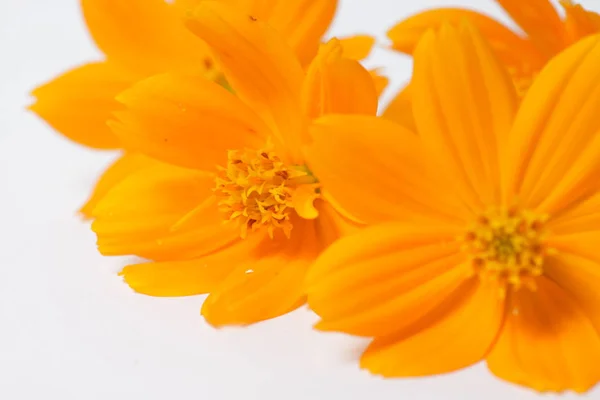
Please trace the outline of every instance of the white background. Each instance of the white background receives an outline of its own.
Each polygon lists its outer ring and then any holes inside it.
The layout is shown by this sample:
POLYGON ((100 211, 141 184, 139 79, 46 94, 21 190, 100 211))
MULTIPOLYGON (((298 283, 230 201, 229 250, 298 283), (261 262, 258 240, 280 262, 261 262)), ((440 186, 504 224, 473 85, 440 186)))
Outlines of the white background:
MULTIPOLYGON (((426 379, 382 380, 359 370, 355 361, 364 342, 342 335, 318 333, 310 329, 316 317, 306 310, 248 328, 213 330, 200 319, 199 310, 203 297, 164 299, 134 294, 115 273, 128 260, 98 256, 93 235, 74 213, 85 199, 95 179, 114 154, 89 151, 68 142, 24 109, 30 89, 66 69, 101 56, 88 37, 76 0, 0 0, 0 400, 43 399, 79 400, 230 399, 292 400, 375 399, 478 399, 537 399, 534 393, 497 380, 481 365, 450 375, 426 379)), ((398 19, 428 6, 466 4, 507 20, 492 0, 420 1, 390 0, 340 0, 341 8, 331 33, 343 35, 361 31, 375 33, 384 41, 384 31, 398 19)), ((379 48, 369 62, 370 67, 383 64, 393 76, 393 87, 397 89, 410 74, 410 61, 379 48)), ((600 10, 600 0, 581 1, 591 9, 600 10)), ((600 400, 600 388, 587 395, 600 400)))

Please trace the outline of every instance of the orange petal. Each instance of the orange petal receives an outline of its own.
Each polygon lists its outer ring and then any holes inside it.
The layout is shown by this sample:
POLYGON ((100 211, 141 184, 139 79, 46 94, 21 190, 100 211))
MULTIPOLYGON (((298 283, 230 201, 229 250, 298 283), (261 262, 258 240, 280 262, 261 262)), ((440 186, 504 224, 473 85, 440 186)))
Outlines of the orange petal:
POLYGON ((578 304, 594 325, 597 331, 600 332, 600 261, 597 250, 598 231, 589 233, 555 238, 549 244, 559 252, 547 260, 544 265, 544 272, 546 276, 567 292, 578 304))
POLYGON ((495 375, 514 383, 530 387, 538 391, 555 391, 574 390, 578 392, 586 391, 600 380, 600 371, 598 364, 600 357, 600 336, 584 313, 567 293, 550 280, 542 278, 538 282, 538 289, 534 292, 527 290, 520 290, 512 295, 506 317, 505 325, 494 348, 488 356, 488 366, 495 375))
POLYGON ((551 57, 562 49, 564 45, 564 38, 565 34, 563 24, 557 12, 550 0, 529 0, 525 2, 518 0, 496 0, 527 34, 538 50, 547 57, 551 57))
POLYGON ((223 217, 219 212, 212 191, 214 184, 214 178, 211 174, 190 170, 186 170, 162 164, 158 164, 131 175, 113 188, 103 197, 91 214, 94 219, 92 228, 98 237, 98 245, 100 252, 106 255, 123 255, 132 254, 155 260, 169 260, 198 257, 226 245, 239 237, 239 229, 233 224, 223 224, 223 217), (171 227, 191 210, 201 205, 203 209, 197 213, 202 214, 201 223, 174 231, 171 227))
POLYGON ((575 233, 579 233, 592 231, 596 231, 598 226, 600 226, 600 192, 597 193, 582 201, 566 210, 562 210, 559 213, 552 215, 547 224, 549 230, 555 235, 567 235, 575 233))
MULTIPOLYGON (((221 2, 268 23, 285 39, 288 45, 292 48, 303 65, 308 65, 315 55, 322 37, 329 27, 337 7, 338 0, 322 0, 318 1, 310 0, 218 0, 221 2)), ((188 3, 199 2, 199 0, 182 0, 188 3)))
POLYGON ((411 86, 410 83, 404 87, 388 105, 382 115, 382 117, 395 122, 407 128, 408 129, 416 132, 417 128, 414 119, 412 107, 412 101, 411 86))
POLYGON ((142 81, 119 95, 118 100, 125 105, 127 109, 117 114, 118 122, 110 122, 113 130, 129 148, 173 164, 198 169, 214 170, 215 165, 225 163, 228 149, 261 148, 270 132, 257 115, 235 96, 222 87, 202 77, 171 74, 162 74, 142 81))
POLYGON ((206 256, 189 260, 158 262, 128 265, 120 272, 125 282, 136 292, 152 296, 170 297, 195 295, 208 293, 218 287, 237 265, 247 260, 248 256, 256 247, 258 241, 262 240, 259 234, 244 240, 238 240, 226 247, 206 256))
POLYGON ((104 149, 112 149, 121 147, 120 141, 110 130, 107 125, 107 120, 111 118, 112 112, 120 107, 115 100, 117 94, 132 84, 134 77, 109 63, 92 63, 76 68, 49 82, 35 89, 31 94, 37 99, 29 108, 48 123, 52 127, 71 140, 89 147, 104 149))
POLYGON ((281 35, 253 16, 242 12, 238 9, 214 2, 207 2, 201 4, 187 20, 187 25, 191 31, 207 42, 211 47, 228 81, 238 97, 244 101, 260 115, 278 139, 287 146, 292 162, 301 162, 299 151, 305 135, 305 121, 300 108, 300 95, 304 73, 300 64, 289 47, 285 43, 281 35))
POLYGON ((307 270, 322 247, 317 239, 314 220, 309 221, 297 219, 294 223, 291 240, 282 236, 273 240, 267 238, 255 251, 248 254, 247 259, 237 264, 231 273, 207 298, 202 308, 202 314, 211 325, 219 327, 225 325, 245 325, 276 317, 291 311, 304 303, 305 297, 303 282, 307 270))
POLYGON ((380 97, 389 84, 389 79, 381 73, 378 69, 373 69, 369 71, 374 82, 376 90, 378 97, 380 97))
POLYGON ((361 359, 361 366, 373 373, 387 377, 417 377, 451 372, 475 364, 484 358, 493 344, 501 327, 504 315, 504 302, 498 295, 498 287, 492 283, 478 283, 477 278, 473 278, 464 284, 454 298, 449 300, 433 315, 400 333, 381 338, 376 338, 367 349, 361 359))
POLYGON ((364 226, 347 218, 338 212, 334 206, 328 202, 321 200, 316 200, 315 206, 319 214, 319 217, 315 228, 319 242, 322 243, 324 248, 326 248, 331 244, 341 237, 343 237, 355 232, 364 226))
POLYGON ((355 60, 363 60, 369 56, 375 43, 375 38, 369 35, 356 35, 343 38, 338 38, 341 44, 343 49, 343 57, 355 60))
POLYGON ((317 187, 314 185, 302 185, 294 191, 291 201, 292 205, 299 216, 305 219, 314 219, 319 216, 319 212, 315 205, 315 201, 319 196, 316 192, 317 187))
POLYGON ((200 72, 205 72, 213 67, 206 45, 187 31, 181 22, 179 14, 163 0, 82 0, 82 10, 89 30, 98 47, 107 55, 108 59, 144 76, 174 69, 187 68, 200 72))
POLYGON ((561 0, 560 3, 565 11, 565 17, 564 24, 568 43, 573 43, 585 37, 586 36, 600 32, 600 15, 594 12, 585 10, 581 5, 568 0, 561 0))
POLYGON ((342 56, 343 51, 341 43, 336 39, 332 39, 320 49, 319 53, 308 68, 302 91, 302 97, 305 113, 309 118, 316 118, 323 115, 332 114, 353 114, 376 115, 378 104, 378 97, 373 79, 369 72, 358 62, 342 56))
POLYGON ((532 45, 502 24, 487 16, 474 11, 456 8, 439 8, 416 14, 404 20, 388 31, 388 36, 392 41, 392 48, 410 55, 414 52, 421 37, 430 29, 438 29, 445 23, 450 23, 457 26, 463 21, 467 20, 478 29, 501 60, 506 63, 521 62, 525 59, 539 65, 542 57, 532 45))
POLYGON ((323 319, 317 325, 317 329, 338 331, 363 336, 381 336, 396 332, 415 323, 443 303, 467 278, 468 272, 462 264, 465 258, 460 252, 460 246, 455 239, 461 228, 442 226, 393 223, 376 225, 362 230, 334 243, 319 258, 308 275, 307 282, 309 306, 323 319))
POLYGON ((447 179, 454 182, 457 193, 470 208, 478 210, 487 204, 499 204, 500 171, 499 160, 517 109, 517 97, 511 80, 482 37, 475 28, 466 22, 458 28, 445 24, 437 34, 431 32, 425 35, 414 54, 414 74, 412 82, 413 112, 419 133, 431 154, 438 160, 440 172, 447 174, 447 179))
POLYGON ((446 183, 437 179, 439 172, 433 170, 419 138, 399 125, 380 118, 364 116, 326 116, 314 122, 311 127, 312 143, 306 148, 306 157, 309 167, 322 185, 327 199, 337 206, 341 207, 343 213, 358 221, 367 223, 393 219, 435 217, 455 220, 465 216, 465 211, 452 195, 453 191, 449 190, 443 198, 438 195, 446 183))
POLYGON ((126 153, 121 156, 103 172, 94 189, 92 194, 84 206, 79 210, 85 218, 91 218, 91 213, 101 199, 116 185, 132 174, 144 168, 152 166, 156 161, 137 153, 126 153))
POLYGON ((328 29, 332 21, 337 8, 338 0, 322 0, 318 1, 310 0, 270 0, 270 9, 267 20, 272 27, 277 31, 281 33, 295 52, 302 65, 307 65, 315 56, 322 37, 328 29))
POLYGON ((600 171, 600 123, 597 113, 600 107, 600 36, 596 35, 583 40, 565 51, 548 63, 524 98, 512 130, 510 134, 505 188, 508 197, 517 196, 523 205, 552 215, 558 211, 565 211, 599 189, 600 183, 597 178, 600 171))
POLYGON ((169 4, 177 10, 180 14, 180 15, 184 16, 189 12, 190 12, 199 5, 199 3, 207 0, 170 0, 166 2, 169 4))

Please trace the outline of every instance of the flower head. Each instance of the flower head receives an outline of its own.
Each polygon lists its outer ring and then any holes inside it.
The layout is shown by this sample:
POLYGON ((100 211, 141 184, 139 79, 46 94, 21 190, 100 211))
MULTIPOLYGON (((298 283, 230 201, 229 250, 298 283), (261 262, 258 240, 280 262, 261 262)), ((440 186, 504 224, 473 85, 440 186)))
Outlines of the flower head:
MULTIPOLYGON (((51 126, 69 139, 86 146, 101 149, 123 149, 123 143, 107 126, 107 122, 120 107, 115 98, 119 93, 141 80, 157 74, 175 71, 204 76, 226 86, 228 84, 204 41, 185 27, 183 19, 199 4, 206 0, 81 0, 82 13, 92 38, 105 57, 102 61, 92 62, 73 69, 34 90, 35 101, 29 108, 51 126)), ((236 0, 225 2, 238 9, 270 23, 291 47, 303 66, 307 66, 315 56, 323 35, 328 28, 335 13, 338 0, 309 1, 305 0, 236 0)), ((126 154, 123 160, 119 159, 106 171, 88 202, 81 211, 87 217, 109 188, 138 169, 129 166, 153 165, 152 159, 126 154)), ((374 40, 364 34, 342 40, 346 57, 361 59, 369 55, 374 40)))
POLYGON ((596 118, 600 105, 600 35, 587 37, 558 55, 546 65, 521 101, 502 63, 477 29, 465 22, 456 27, 447 24, 425 34, 416 49, 412 87, 413 109, 418 135, 384 119, 373 123, 369 136, 353 128, 355 116, 330 117, 319 122, 307 158, 313 171, 342 208, 372 225, 334 243, 318 259, 307 278, 308 302, 322 319, 316 327, 374 338, 360 359, 362 367, 385 376, 419 376, 450 372, 486 359, 489 369, 501 378, 542 391, 587 390, 600 380, 600 259, 596 251, 600 238, 600 119, 596 118), (350 168, 358 148, 365 169, 350 168), (334 166, 326 153, 332 146, 340 154, 334 166), (343 135, 328 125, 344 123, 349 127, 343 135))
POLYGON ((305 70, 290 48, 273 29, 256 17, 223 4, 208 1, 188 16, 187 26, 210 45, 217 63, 236 95, 202 76, 179 73, 162 74, 143 80, 118 96, 122 109, 110 126, 128 149, 158 160, 154 166, 134 173, 107 192, 92 212, 99 250, 106 255, 133 254, 157 261, 125 267, 122 274, 129 285, 139 292, 160 296, 175 296, 210 293, 203 307, 203 314, 212 325, 251 323, 287 312, 304 303, 304 274, 314 259, 331 242, 356 225, 334 209, 336 204, 304 158, 303 149, 310 140, 309 129, 314 120, 331 113, 374 116, 377 110, 377 92, 371 74, 357 61, 343 57, 342 45, 336 38, 322 46, 316 58, 305 70))

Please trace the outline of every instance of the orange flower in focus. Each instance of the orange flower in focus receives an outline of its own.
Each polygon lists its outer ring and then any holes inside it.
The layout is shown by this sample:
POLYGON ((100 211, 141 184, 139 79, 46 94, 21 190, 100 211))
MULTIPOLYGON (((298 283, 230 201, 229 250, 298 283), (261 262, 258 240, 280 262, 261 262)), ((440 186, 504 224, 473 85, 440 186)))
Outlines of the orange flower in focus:
MULTIPOLYGON (((98 47, 105 55, 105 60, 86 64, 70 71, 33 91, 36 101, 29 107, 50 125, 69 139, 86 146, 101 149, 123 149, 123 144, 106 125, 119 106, 116 95, 140 80, 159 73, 177 71, 200 75, 226 85, 221 71, 217 69, 204 41, 187 30, 183 22, 184 15, 203 0, 81 0, 82 12, 91 35, 98 47)), ((323 35, 328 28, 336 10, 338 0, 219 0, 269 22, 292 48, 302 64, 306 67, 315 56, 323 35)), ((81 211, 87 216, 101 197, 113 186, 131 173, 152 165, 153 161, 137 154, 126 154, 112 165, 100 179, 91 198, 81 211)), ((343 40, 346 57, 361 59, 369 55, 374 40, 367 36, 356 36, 343 40)))
POLYGON ((336 242, 316 261, 307 279, 308 304, 321 318, 317 328, 375 338, 362 356, 361 367, 387 377, 411 377, 451 372, 486 359, 489 369, 498 377, 542 391, 587 390, 600 380, 600 182, 600 35, 583 39, 551 60, 542 70, 521 102, 506 70, 482 35, 465 23, 456 28, 449 24, 425 34, 414 52, 413 109, 418 135, 389 121, 372 122, 368 135, 352 123, 353 117, 331 117, 318 123, 307 158, 312 170, 345 210, 372 225, 336 242), (338 153, 334 160, 329 154, 333 147, 338 153), (338 130, 344 119, 349 129, 338 130), (363 168, 355 168, 358 157, 363 168))
POLYGON ((303 282, 308 267, 325 247, 354 225, 335 210, 336 199, 331 199, 304 159, 302 149, 309 140, 308 131, 312 119, 331 113, 375 115, 377 108, 377 93, 371 75, 356 61, 343 57, 341 44, 335 39, 325 45, 305 72, 298 59, 277 33, 257 18, 217 2, 205 2, 188 18, 187 26, 211 46, 220 69, 236 94, 200 76, 174 73, 158 75, 143 81, 118 96, 123 108, 111 126, 127 148, 162 161, 121 181, 103 197, 93 211, 93 230, 97 233, 99 250, 106 255, 131 254, 158 261, 125 267, 122 274, 127 283, 138 292, 158 296, 179 296, 210 293, 202 309, 203 316, 213 325, 246 324, 281 315, 305 302, 303 282))
MULTIPOLYGON (((479 12, 457 8, 442 8, 429 10, 407 18, 388 31, 388 36, 392 42, 392 48, 403 53, 412 54, 421 36, 430 28, 437 28, 446 21, 457 25, 462 19, 467 19, 478 28, 509 72, 518 94, 522 98, 544 65, 553 57, 563 50, 586 36, 600 32, 600 14, 587 10, 570 0, 560 0, 565 13, 562 18, 549 0, 496 0, 525 33, 525 38, 495 20, 479 12)), ((411 95, 410 86, 406 86, 388 106, 383 116, 414 128, 410 111, 411 95)))

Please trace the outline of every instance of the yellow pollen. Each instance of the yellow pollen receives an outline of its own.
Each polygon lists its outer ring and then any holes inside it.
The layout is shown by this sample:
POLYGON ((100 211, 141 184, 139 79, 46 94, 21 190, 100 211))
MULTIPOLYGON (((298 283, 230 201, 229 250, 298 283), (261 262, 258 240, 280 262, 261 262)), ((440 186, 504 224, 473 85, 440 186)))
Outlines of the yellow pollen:
POLYGON ((493 211, 483 214, 468 230, 464 238, 464 249, 468 254, 473 274, 477 274, 482 279, 489 279, 498 281, 501 285, 501 296, 505 295, 508 288, 515 290, 525 287, 531 290, 536 290, 535 278, 543 274, 544 257, 551 251, 544 243, 546 233, 544 226, 547 216, 514 209, 506 211, 493 211))
MULTIPOLYGON (((310 184, 314 185, 317 181, 307 168, 303 166, 287 166, 273 151, 273 147, 269 142, 265 148, 257 150, 229 150, 228 155, 228 162, 226 167, 219 167, 214 191, 218 199, 219 208, 225 215, 228 221, 235 221, 239 223, 241 231, 241 237, 245 238, 249 232, 265 229, 272 239, 276 229, 281 229, 288 238, 293 227, 290 220, 291 212, 295 209, 292 201, 295 190, 301 185, 310 184)), ((318 190, 315 185, 315 198, 318 190)))

